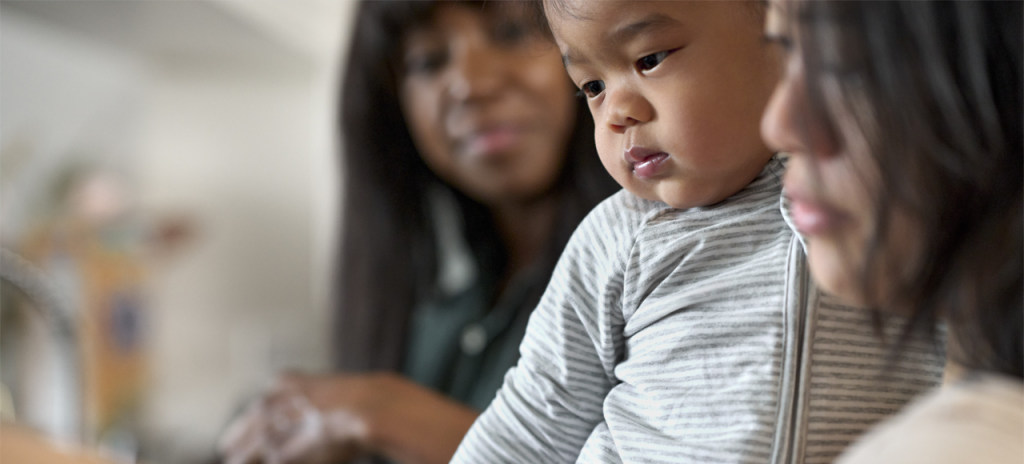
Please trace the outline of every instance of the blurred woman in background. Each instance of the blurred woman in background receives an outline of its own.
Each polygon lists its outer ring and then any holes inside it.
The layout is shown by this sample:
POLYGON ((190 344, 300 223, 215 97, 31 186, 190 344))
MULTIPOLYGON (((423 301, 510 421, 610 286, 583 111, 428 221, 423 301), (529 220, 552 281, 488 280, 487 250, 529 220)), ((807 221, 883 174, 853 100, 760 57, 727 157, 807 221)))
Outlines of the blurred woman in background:
POLYGON ((947 355, 964 373, 878 428, 836 461, 846 464, 1020 462, 1024 453, 1024 224, 1024 135, 1022 73, 1024 57, 1024 14, 1022 2, 842 2, 797 1, 772 3, 766 35, 789 50, 787 70, 763 118, 761 131, 770 145, 793 154, 784 182, 796 226, 805 236, 811 272, 822 287, 848 300, 910 317, 906 335, 920 329, 934 336, 938 320, 948 323, 950 341, 947 355))
POLYGON ((339 374, 328 376, 286 376, 270 394, 253 404, 229 429, 221 443, 227 462, 343 462, 367 454, 405 463, 447 462, 480 410, 490 403, 508 370, 518 360, 518 348, 529 317, 570 234, 590 209, 618 188, 595 156, 592 119, 576 98, 555 46, 519 4, 496 2, 365 2, 360 5, 343 85, 341 108, 344 190, 334 341, 339 374))

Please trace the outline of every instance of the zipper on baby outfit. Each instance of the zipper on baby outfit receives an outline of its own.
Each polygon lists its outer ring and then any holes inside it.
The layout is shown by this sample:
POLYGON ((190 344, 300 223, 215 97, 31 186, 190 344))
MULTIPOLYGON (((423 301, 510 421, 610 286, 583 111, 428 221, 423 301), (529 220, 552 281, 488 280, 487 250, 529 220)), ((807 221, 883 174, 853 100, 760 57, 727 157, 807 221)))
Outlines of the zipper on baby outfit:
POLYGON ((783 358, 778 401, 777 420, 771 464, 797 464, 803 461, 807 403, 806 399, 809 376, 810 358, 809 348, 812 340, 814 311, 810 311, 817 299, 813 290, 802 244, 795 234, 790 244, 787 261, 787 287, 784 301, 783 358))

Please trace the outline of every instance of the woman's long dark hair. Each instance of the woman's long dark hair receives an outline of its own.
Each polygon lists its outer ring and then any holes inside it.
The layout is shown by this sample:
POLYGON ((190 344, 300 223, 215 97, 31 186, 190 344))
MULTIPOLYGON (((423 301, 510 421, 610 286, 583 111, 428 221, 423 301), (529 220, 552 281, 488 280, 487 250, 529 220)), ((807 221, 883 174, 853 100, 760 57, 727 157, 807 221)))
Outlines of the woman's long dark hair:
MULTIPOLYGON (((400 107, 398 90, 402 76, 399 62, 403 39, 412 27, 430 22, 437 3, 421 1, 365 1, 360 3, 341 93, 340 118, 343 152, 343 208, 337 277, 334 337, 337 368, 344 371, 399 370, 406 344, 408 320, 415 305, 435 283, 438 256, 424 195, 431 185, 446 185, 421 162, 400 107)), ((593 121, 584 105, 578 105, 574 130, 567 148, 567 159, 551 195, 557 195, 560 210, 554 232, 541 258, 547 278, 574 228, 594 206, 618 188, 599 162, 593 141, 593 121)), ((475 256, 498 255, 497 265, 479 270, 483 273, 504 273, 504 247, 487 208, 450 187, 463 212, 465 236, 475 256)), ((499 6, 492 4, 472 5, 481 11, 499 6)))
POLYGON ((875 303, 911 311, 910 330, 923 329, 933 334, 937 320, 948 320, 954 340, 949 356, 969 369, 998 372, 1021 378, 1024 367, 1024 292, 1024 238, 1022 189, 1024 146, 1022 49, 1024 45, 1021 1, 833 2, 806 1, 792 9, 806 69, 809 95, 813 105, 837 129, 835 108, 842 107, 863 129, 881 180, 875 200, 878 223, 863 269, 866 295, 883 294, 869 271, 883 267, 893 210, 911 214, 911 221, 920 228, 921 261, 911 275, 883 284, 891 296, 875 303))

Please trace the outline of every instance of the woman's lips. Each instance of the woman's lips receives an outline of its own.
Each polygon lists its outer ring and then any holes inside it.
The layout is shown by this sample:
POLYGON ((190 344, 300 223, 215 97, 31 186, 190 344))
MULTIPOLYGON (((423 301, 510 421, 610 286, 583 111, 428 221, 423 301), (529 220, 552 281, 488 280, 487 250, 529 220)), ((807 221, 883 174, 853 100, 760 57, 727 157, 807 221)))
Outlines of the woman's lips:
POLYGON ((801 234, 808 235, 820 235, 834 229, 840 221, 841 215, 834 211, 826 207, 800 199, 795 198, 791 198, 791 215, 794 225, 801 234))
POLYGON ((625 159, 630 164, 633 171, 640 179, 648 179, 660 174, 665 162, 670 156, 666 153, 641 147, 634 146, 625 151, 625 159))
POLYGON ((502 152, 517 144, 521 138, 523 131, 518 128, 511 126, 500 126, 476 132, 467 138, 466 147, 466 151, 469 156, 476 156, 487 157, 494 154, 502 152))

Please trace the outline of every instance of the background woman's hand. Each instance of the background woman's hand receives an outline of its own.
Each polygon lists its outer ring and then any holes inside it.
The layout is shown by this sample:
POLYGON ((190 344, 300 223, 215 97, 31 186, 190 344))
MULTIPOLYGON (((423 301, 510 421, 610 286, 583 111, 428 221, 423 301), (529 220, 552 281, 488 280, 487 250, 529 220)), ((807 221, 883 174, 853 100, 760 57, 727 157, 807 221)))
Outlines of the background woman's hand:
POLYGON ((324 464, 348 461, 359 454, 359 443, 365 434, 365 426, 361 419, 343 410, 331 411, 322 411, 314 407, 304 395, 294 389, 282 386, 275 389, 264 397, 252 403, 243 414, 230 425, 221 439, 220 450, 226 464, 252 464, 256 463, 279 464, 299 463, 312 464, 324 464))
POLYGON ((276 464, 306 463, 313 464, 345 462, 369 451, 405 463, 424 463, 447 462, 477 415, 474 411, 395 374, 380 374, 322 376, 286 375, 269 394, 253 403, 244 414, 233 422, 222 438, 220 448, 227 464, 271 463, 276 464))

